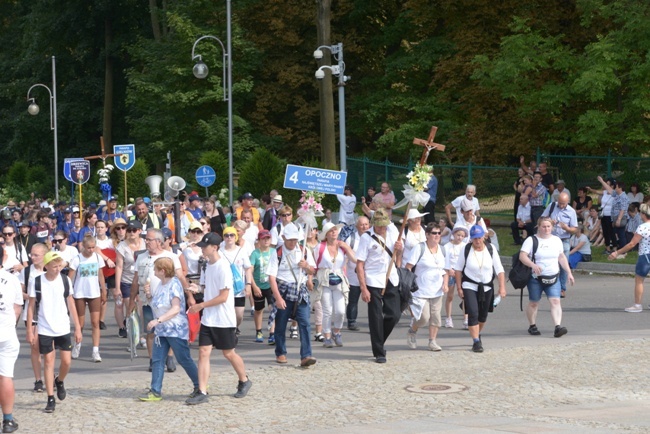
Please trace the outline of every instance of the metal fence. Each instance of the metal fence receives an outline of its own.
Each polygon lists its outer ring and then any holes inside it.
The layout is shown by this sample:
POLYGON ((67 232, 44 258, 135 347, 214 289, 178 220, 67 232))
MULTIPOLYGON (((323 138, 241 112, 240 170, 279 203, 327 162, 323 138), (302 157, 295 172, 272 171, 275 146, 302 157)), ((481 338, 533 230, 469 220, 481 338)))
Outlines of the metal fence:
MULTIPOLYGON (((481 205, 482 214, 511 218, 515 210, 515 191, 513 186, 518 177, 518 167, 474 165, 470 160, 466 165, 447 165, 433 164, 434 172, 439 182, 436 210, 443 211, 445 205, 463 193, 467 184, 475 184, 481 205)), ((650 193, 650 158, 614 156, 610 153, 606 156, 586 156, 545 154, 538 151, 536 158, 537 162, 546 162, 554 180, 563 179, 572 199, 577 196, 577 189, 586 186, 601 189, 596 176, 609 177, 624 181, 628 187, 633 182, 639 183, 641 192, 650 193)), ((348 184, 352 185, 357 196, 365 195, 368 187, 373 186, 378 190, 382 182, 389 182, 398 201, 403 198, 402 187, 406 182, 406 174, 412 170, 415 162, 404 165, 396 164, 389 161, 377 161, 366 158, 347 158, 348 184)), ((596 203, 598 197, 592 197, 596 203)))

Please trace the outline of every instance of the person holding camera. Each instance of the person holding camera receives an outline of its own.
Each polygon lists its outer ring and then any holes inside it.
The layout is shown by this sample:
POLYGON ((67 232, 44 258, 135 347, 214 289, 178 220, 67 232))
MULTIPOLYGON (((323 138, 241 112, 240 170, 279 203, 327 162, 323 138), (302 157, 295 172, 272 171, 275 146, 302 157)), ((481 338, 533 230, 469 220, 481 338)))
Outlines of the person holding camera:
POLYGON ((535 249, 533 237, 528 237, 521 248, 519 258, 522 263, 532 269, 532 273, 527 285, 529 294, 529 301, 526 311, 529 323, 528 334, 535 336, 542 335, 536 325, 538 308, 542 293, 546 293, 550 306, 551 316, 555 326, 554 337, 559 338, 567 333, 567 329, 561 325, 562 317, 560 276, 560 265, 566 273, 568 281, 573 285, 574 279, 567 258, 564 253, 563 241, 552 233, 555 222, 551 217, 543 216, 538 221, 538 229, 535 237, 537 246, 535 249))

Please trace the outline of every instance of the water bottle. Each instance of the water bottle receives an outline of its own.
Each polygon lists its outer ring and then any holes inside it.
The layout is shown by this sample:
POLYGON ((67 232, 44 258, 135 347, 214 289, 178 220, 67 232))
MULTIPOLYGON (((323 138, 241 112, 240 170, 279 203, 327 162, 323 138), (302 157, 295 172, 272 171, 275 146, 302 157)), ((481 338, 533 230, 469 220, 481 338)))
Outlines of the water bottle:
POLYGON ((493 303, 493 307, 497 307, 501 300, 501 296, 499 295, 497 295, 494 299, 493 303))
POLYGON ((117 306, 122 306, 123 302, 123 298, 121 295, 121 294, 116 297, 115 302, 117 306))

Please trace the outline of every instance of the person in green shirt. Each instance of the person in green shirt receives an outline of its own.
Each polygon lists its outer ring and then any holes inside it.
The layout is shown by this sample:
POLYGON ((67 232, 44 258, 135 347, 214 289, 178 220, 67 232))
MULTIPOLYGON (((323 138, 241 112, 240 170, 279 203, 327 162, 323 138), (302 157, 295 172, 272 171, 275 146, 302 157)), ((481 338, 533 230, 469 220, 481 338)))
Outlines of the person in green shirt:
POLYGON ((264 342, 262 330, 262 322, 265 305, 273 307, 269 320, 269 324, 270 328, 268 340, 268 345, 275 345, 275 339, 274 334, 275 324, 274 320, 275 306, 268 276, 266 272, 271 256, 276 254, 276 249, 271 247, 271 233, 267 230, 263 230, 258 233, 258 248, 251 253, 250 260, 253 270, 253 279, 252 286, 254 302, 254 320, 256 331, 256 337, 255 342, 264 342))

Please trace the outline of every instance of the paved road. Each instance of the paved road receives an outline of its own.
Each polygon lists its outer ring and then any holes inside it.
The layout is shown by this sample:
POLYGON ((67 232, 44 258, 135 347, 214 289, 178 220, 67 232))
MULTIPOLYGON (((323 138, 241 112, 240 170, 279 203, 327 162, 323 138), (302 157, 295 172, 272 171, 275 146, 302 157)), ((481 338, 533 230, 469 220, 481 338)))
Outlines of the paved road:
POLYGON ((46 397, 31 392, 33 379, 26 345, 22 346, 16 372, 17 407, 14 413, 25 431, 58 432, 68 425, 71 432, 100 432, 156 430, 160 432, 186 432, 196 427, 212 432, 274 431, 301 432, 424 432, 646 432, 650 431, 650 392, 643 385, 644 374, 638 364, 648 358, 650 337, 649 312, 628 315, 622 309, 632 304, 632 279, 628 277, 577 275, 577 283, 563 302, 564 324, 570 332, 560 339, 553 338, 548 304, 543 300, 537 322, 543 336, 528 336, 525 315, 519 311, 519 293, 511 289, 508 296, 490 316, 483 337, 485 354, 470 353, 471 339, 459 326, 463 323, 456 302, 454 318, 457 328, 440 330, 438 342, 444 349, 439 354, 426 351, 427 336, 419 332, 419 350, 408 350, 404 340, 409 321, 402 320, 387 343, 388 364, 376 365, 371 357, 365 305, 361 309, 361 332, 344 332, 344 347, 329 349, 314 345, 314 355, 320 362, 310 369, 299 369, 298 341, 289 340, 289 366, 275 365, 273 347, 254 343, 252 318, 246 317, 238 351, 244 357, 253 385, 250 395, 242 401, 231 398, 237 382, 233 371, 216 351, 212 355, 211 402, 198 408, 181 405, 192 387, 182 369, 165 377, 163 402, 151 404, 135 402, 133 398, 148 385, 146 350, 140 350, 140 357, 131 362, 125 349, 126 340, 117 337, 114 322, 109 320, 109 330, 103 332, 101 348, 102 364, 90 362, 90 337, 86 332, 80 360, 75 361, 67 381, 68 397, 52 416, 41 413, 46 397))

